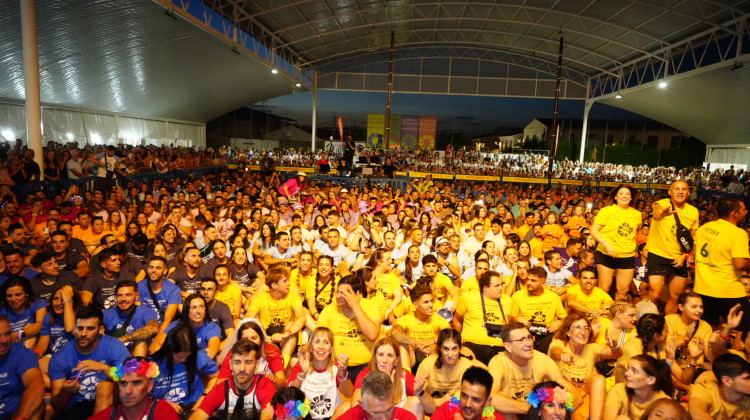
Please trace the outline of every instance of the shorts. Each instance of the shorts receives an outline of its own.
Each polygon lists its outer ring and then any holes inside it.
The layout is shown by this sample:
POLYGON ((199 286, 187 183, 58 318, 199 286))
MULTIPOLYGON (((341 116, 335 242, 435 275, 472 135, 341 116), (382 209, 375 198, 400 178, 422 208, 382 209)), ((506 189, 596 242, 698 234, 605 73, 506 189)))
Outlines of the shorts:
MULTIPOLYGON (((730 309, 737 304, 741 304, 741 310, 746 314, 750 313, 750 300, 748 297, 734 298, 720 298, 702 295, 704 310, 702 319, 713 327, 720 324, 722 317, 725 321, 730 309)), ((750 331, 750 317, 743 316, 739 326, 736 329, 743 332, 750 331)))
POLYGON ((647 265, 648 275, 654 275, 663 276, 667 278, 672 275, 684 278, 688 278, 688 268, 686 263, 681 267, 674 267, 672 264, 673 260, 649 252, 648 255, 647 265))
POLYGON ((473 352, 476 359, 486 365, 487 365, 492 358, 499 353, 505 351, 504 346, 482 345, 469 342, 464 342, 463 345, 468 348, 473 352))
POLYGON ((612 257, 601 252, 597 250, 595 253, 595 260, 597 264, 614 270, 621 269, 626 270, 635 268, 635 257, 628 257, 618 258, 612 257))

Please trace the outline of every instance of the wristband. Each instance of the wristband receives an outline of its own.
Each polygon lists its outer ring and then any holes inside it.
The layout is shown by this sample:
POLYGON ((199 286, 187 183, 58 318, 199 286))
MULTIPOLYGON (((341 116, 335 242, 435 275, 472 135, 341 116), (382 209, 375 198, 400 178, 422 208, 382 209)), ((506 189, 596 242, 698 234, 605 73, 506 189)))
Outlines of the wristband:
POLYGON ((347 380, 349 375, 348 370, 341 370, 343 371, 339 371, 338 379, 341 381, 343 381, 347 380), (342 375, 339 373, 343 372, 344 374, 342 375))
POLYGON ((720 338, 726 341, 729 341, 729 337, 724 335, 720 330, 718 333, 718 334, 720 338))
POLYGON ((418 391, 415 395, 418 397, 422 397, 425 393, 424 389, 422 389, 418 391))
POLYGON ((71 303, 75 302, 71 299, 67 299, 69 300, 65 300, 63 301, 64 305, 66 303, 71 303))
POLYGON ((673 361, 667 358, 663 358, 665 359, 661 359, 671 368, 673 364, 673 361))

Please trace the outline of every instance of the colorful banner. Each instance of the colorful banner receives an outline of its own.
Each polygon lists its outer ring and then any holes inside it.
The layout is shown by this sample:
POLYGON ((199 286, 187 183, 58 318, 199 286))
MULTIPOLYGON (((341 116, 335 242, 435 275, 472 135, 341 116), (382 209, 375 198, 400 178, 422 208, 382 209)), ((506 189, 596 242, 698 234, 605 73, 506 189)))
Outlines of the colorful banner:
POLYGON ((391 148, 401 148, 401 129, 402 119, 401 115, 391 115, 390 120, 390 126, 389 139, 390 137, 389 146, 391 148))
POLYGON ((654 184, 649 184, 650 188, 653 189, 658 189, 667 190, 670 188, 670 184, 662 184, 652 183, 654 184))
POLYGON ((598 183, 599 187, 608 187, 613 188, 623 184, 622 182, 615 182, 601 181, 598 183))
POLYGON ((396 176, 402 176, 406 177, 408 176, 408 172, 402 171, 395 171, 394 174, 396 176))
POLYGON ((435 143, 437 123, 437 117, 429 116, 421 116, 419 120, 419 140, 418 147, 422 150, 435 150, 435 143))
POLYGON ((408 174, 409 177, 416 178, 423 178, 429 175, 430 176, 434 179, 443 179, 450 180, 454 179, 454 175, 450 174, 435 173, 421 172, 411 172, 411 170, 408 174))
POLYGON ((383 114, 368 114, 367 127, 367 137, 366 144, 368 148, 378 148, 383 146, 384 133, 385 115, 383 114))
POLYGON ((340 117, 337 117, 337 124, 340 136, 340 139, 343 143, 344 139, 344 121, 342 116, 338 116, 340 117))
POLYGON ((420 116, 403 116, 401 124, 401 148, 409 150, 416 150, 418 146, 420 116))
POLYGON ((464 180, 485 181, 489 181, 493 182, 496 181, 500 181, 500 177, 498 176, 494 176, 468 175, 459 174, 454 177, 458 180, 464 180))

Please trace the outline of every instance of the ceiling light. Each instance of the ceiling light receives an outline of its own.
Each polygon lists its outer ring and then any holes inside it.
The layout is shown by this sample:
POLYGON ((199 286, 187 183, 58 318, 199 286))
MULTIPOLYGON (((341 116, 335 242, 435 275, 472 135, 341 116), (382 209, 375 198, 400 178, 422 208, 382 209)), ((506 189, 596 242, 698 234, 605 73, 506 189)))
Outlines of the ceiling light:
POLYGON ((661 81, 658 86, 660 87, 658 88, 662 88, 662 89, 667 87, 668 85, 666 81, 661 81))
POLYGON ((296 84, 295 82, 295 87, 299 88, 302 87, 301 83, 297 82, 296 84))
POLYGON ((277 74, 278 72, 279 71, 275 68, 272 68, 271 71, 272 74, 277 74))
POLYGON ((624 96, 619 92, 617 92, 615 96, 616 99, 620 99, 624 96))

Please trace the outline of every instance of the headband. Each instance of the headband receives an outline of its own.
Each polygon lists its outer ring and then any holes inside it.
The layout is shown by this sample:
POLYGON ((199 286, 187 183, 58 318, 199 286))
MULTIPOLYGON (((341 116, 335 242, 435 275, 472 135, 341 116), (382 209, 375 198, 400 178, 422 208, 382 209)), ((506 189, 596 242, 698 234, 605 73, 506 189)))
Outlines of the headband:
POLYGON ((155 378, 159 376, 159 369, 157 364, 153 362, 150 362, 144 359, 130 358, 123 363, 113 366, 110 370, 110 376, 114 381, 118 381, 126 374, 134 374, 147 377, 151 379, 155 378))
POLYGON ((310 403, 306 398, 304 401, 292 400, 284 404, 277 404, 274 413, 276 418, 282 420, 294 418, 302 418, 307 416, 310 411, 310 403))
POLYGON ((559 386, 554 388, 548 387, 540 388, 530 393, 527 398, 527 402, 534 408, 538 408, 541 403, 545 403, 564 404, 568 412, 573 412, 573 395, 559 386))

